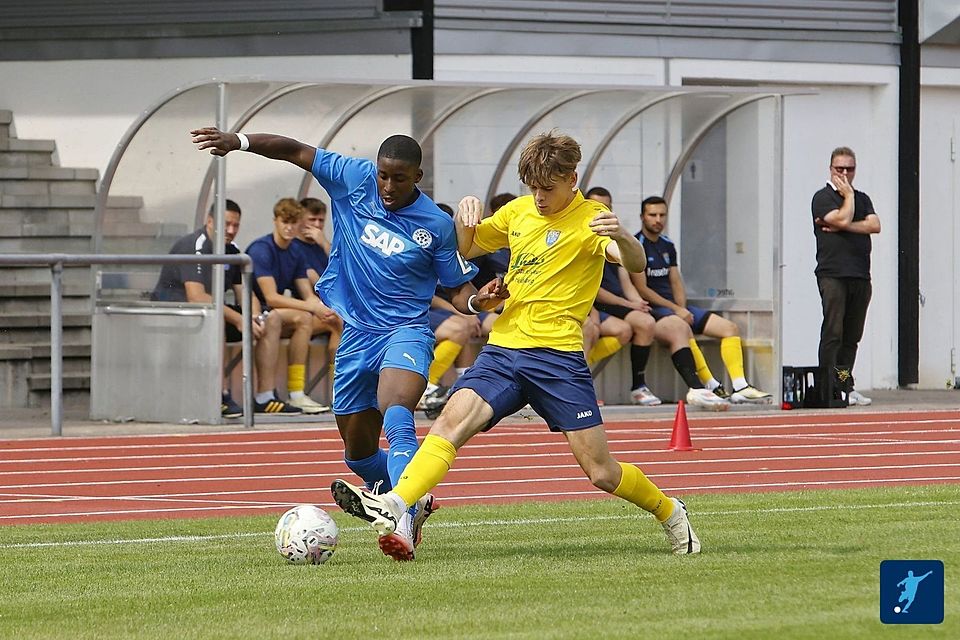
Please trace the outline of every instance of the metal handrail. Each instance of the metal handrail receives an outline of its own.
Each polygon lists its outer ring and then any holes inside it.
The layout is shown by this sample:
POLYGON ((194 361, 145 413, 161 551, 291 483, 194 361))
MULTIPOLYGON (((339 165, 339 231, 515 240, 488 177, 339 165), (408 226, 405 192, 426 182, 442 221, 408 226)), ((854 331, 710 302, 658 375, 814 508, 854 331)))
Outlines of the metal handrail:
POLYGON ((63 408, 62 368, 63 336, 62 305, 62 273, 64 265, 86 266, 107 264, 116 265, 167 265, 200 264, 209 265, 226 264, 242 266, 242 286, 241 307, 244 329, 242 337, 244 427, 253 428, 252 345, 251 287, 253 267, 252 259, 247 254, 216 255, 172 254, 155 255, 91 254, 13 254, 0 256, 0 266, 49 266, 51 270, 51 422, 53 436, 62 436, 63 408))

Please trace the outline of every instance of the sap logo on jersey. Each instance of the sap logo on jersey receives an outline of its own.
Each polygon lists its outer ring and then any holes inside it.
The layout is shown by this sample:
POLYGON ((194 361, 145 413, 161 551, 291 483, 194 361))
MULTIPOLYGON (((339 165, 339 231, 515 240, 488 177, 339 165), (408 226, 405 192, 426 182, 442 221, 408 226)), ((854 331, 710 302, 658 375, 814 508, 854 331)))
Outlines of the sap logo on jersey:
POLYGON ((403 251, 406 246, 403 240, 393 235, 386 231, 382 231, 377 225, 370 223, 365 226, 361 240, 364 243, 378 250, 388 257, 403 251))

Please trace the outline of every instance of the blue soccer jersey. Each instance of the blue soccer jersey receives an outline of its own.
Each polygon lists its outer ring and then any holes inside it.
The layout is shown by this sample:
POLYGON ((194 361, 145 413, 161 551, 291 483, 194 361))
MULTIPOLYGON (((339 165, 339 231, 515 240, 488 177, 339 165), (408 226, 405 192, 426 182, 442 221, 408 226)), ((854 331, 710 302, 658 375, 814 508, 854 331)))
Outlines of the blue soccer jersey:
POLYGON ((421 193, 411 205, 395 211, 385 210, 378 193, 376 166, 372 161, 347 157, 318 148, 311 171, 331 199, 333 239, 327 268, 316 287, 318 294, 348 324, 370 332, 383 333, 402 325, 428 325, 428 310, 438 281, 443 286, 453 288, 471 280, 477 272, 476 266, 463 259, 458 252, 454 224, 450 216, 438 208, 430 198, 421 193))
POLYGON ((679 267, 677 252, 674 244, 666 235, 660 235, 656 243, 650 240, 640 232, 635 235, 642 244, 647 257, 647 266, 645 271, 647 286, 667 300, 674 301, 672 289, 669 279, 669 271, 671 267, 679 267))

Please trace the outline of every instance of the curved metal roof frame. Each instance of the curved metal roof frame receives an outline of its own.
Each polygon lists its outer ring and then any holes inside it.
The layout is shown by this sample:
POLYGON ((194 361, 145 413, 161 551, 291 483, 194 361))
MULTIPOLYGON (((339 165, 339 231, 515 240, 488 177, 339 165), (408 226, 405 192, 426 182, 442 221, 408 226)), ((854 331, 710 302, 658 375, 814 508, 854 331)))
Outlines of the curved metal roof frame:
MULTIPOLYGON (((421 137, 420 142, 421 147, 425 146, 439 128, 451 117, 462 109, 476 101, 488 96, 505 91, 505 88, 491 88, 481 90, 455 101, 434 118, 421 137)), ((338 120, 317 146, 323 149, 351 119, 360 112, 356 112, 342 122, 338 120)), ((297 200, 302 199, 306 196, 313 181, 313 175, 305 173, 297 193, 297 200)))
POLYGON ((581 173, 580 184, 589 185, 601 157, 617 134, 633 120, 655 105, 683 94, 675 92, 652 98, 631 109, 618 119, 600 141, 593 155, 581 173))
MULTIPOLYGON (((372 104, 388 96, 414 87, 406 86, 392 86, 371 91, 353 103, 337 118, 317 145, 320 148, 325 148, 350 120, 372 104)), ((306 83, 285 91, 280 89, 251 106, 237 121, 230 129, 231 132, 237 132, 262 110, 274 102, 298 90, 319 86, 319 83, 306 83)), ((206 179, 214 173, 215 160, 212 160, 203 184, 198 195, 197 212, 197 223, 202 222, 206 201, 213 181, 206 179)), ((309 183, 312 178, 312 174, 305 174, 296 198, 300 199, 305 196, 309 183)))
POLYGON ((690 138, 675 161, 664 187, 663 198, 669 203, 687 162, 709 131, 728 115, 745 106, 764 99, 776 97, 777 94, 763 94, 746 97, 727 106, 702 125, 690 138))
MULTIPOLYGON (((542 108, 528 120, 511 142, 498 164, 488 190, 488 201, 499 182, 507 161, 515 148, 535 123, 562 105, 590 94, 605 91, 627 91, 632 89, 621 86, 595 87, 585 90, 580 87, 563 87, 551 85, 502 85, 495 87, 459 82, 412 81, 404 85, 348 82, 314 82, 275 80, 260 78, 241 77, 195 81, 170 91, 141 113, 120 139, 105 170, 98 189, 94 227, 94 251, 98 253, 102 250, 103 224, 109 192, 119 164, 131 142, 148 120, 170 102, 188 91, 219 84, 265 82, 286 82, 283 86, 262 97, 245 110, 229 130, 237 131, 270 104, 297 91, 311 87, 327 85, 352 85, 365 84, 373 88, 367 95, 353 103, 333 124, 319 143, 321 147, 327 145, 346 124, 366 107, 390 95, 419 87, 442 86, 479 87, 477 92, 454 102, 437 115, 427 129, 428 136, 432 136, 445 121, 470 104, 491 94, 517 89, 562 89, 570 93, 542 108)), ((809 91, 786 88, 782 91, 758 95, 740 88, 722 87, 723 92, 748 93, 747 97, 727 107, 699 129, 682 151, 672 169, 664 191, 667 196, 672 195, 686 162, 711 127, 736 109, 761 99, 786 94, 801 94, 809 91)), ((668 92, 667 96, 656 96, 622 117, 603 138, 602 145, 590 160, 584 173, 585 178, 592 175, 605 148, 627 122, 655 104, 691 93, 717 91, 719 87, 685 87, 682 91, 665 87, 636 87, 635 91, 668 92)), ((204 178, 198 200, 197 215, 201 216, 212 182, 213 163, 204 178)), ((305 175, 300 192, 304 194, 310 178, 305 175)))
POLYGON ((484 206, 491 201, 496 193, 497 186, 501 179, 507 163, 512 155, 514 150, 527 136, 534 125, 545 117, 559 108, 582 97, 598 93, 606 89, 592 89, 579 91, 571 95, 563 96, 548 103, 535 112, 521 127, 507 145, 496 166, 494 173, 488 186, 487 192, 483 201, 484 206))
MULTIPOLYGON (((294 92, 315 86, 313 83, 293 83, 284 85, 262 97, 239 116, 234 124, 229 127, 228 132, 238 132, 259 112, 274 102, 294 92)), ((212 157, 200 188, 200 192, 198 197, 194 227, 202 226, 206 213, 206 199, 215 177, 217 169, 217 159, 212 157)))

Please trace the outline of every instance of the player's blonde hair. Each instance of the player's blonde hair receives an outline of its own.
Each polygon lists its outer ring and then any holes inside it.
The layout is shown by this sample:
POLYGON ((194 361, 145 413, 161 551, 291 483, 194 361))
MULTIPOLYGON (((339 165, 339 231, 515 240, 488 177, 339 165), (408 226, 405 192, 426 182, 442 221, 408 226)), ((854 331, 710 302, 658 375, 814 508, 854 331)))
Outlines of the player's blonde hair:
POLYGON ((291 223, 300 221, 306 211, 295 198, 283 198, 276 203, 273 211, 275 219, 279 219, 283 222, 291 223))
POLYGON ((542 187, 549 186, 561 178, 574 173, 582 157, 579 143, 570 136, 552 130, 532 138, 521 152, 518 167, 519 176, 523 184, 542 187))

